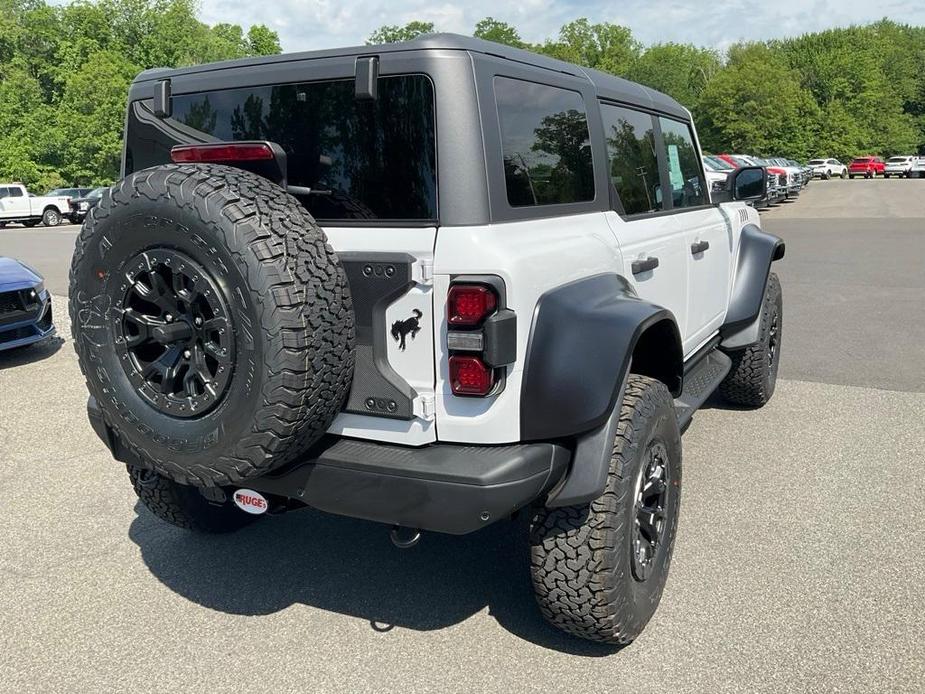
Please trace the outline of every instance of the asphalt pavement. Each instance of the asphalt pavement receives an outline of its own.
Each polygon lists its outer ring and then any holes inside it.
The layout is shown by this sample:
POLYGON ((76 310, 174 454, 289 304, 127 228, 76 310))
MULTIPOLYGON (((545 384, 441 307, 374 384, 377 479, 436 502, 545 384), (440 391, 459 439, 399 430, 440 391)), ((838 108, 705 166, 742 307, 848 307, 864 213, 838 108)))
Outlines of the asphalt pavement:
MULTIPOLYGON (((125 473, 91 432, 84 413, 85 391, 69 338, 64 301, 55 298, 61 341, 0 357, 0 692, 161 692, 165 691, 474 692, 908 692, 925 691, 925 650, 921 645, 925 606, 925 335, 925 181, 855 181, 814 182, 799 201, 763 213, 765 225, 788 242, 787 256, 777 267, 786 297, 781 380, 772 403, 759 411, 736 411, 716 403, 698 413, 684 438, 684 485, 681 522, 669 581, 658 613, 638 641, 621 651, 572 639, 543 624, 532 601, 522 534, 507 522, 462 538, 430 534, 413 551, 396 550, 380 525, 305 511, 268 519, 230 537, 197 537, 163 524, 138 505, 125 473)), ((0 230, 0 254, 21 256, 45 273, 50 287, 65 287, 73 231, 0 230)))

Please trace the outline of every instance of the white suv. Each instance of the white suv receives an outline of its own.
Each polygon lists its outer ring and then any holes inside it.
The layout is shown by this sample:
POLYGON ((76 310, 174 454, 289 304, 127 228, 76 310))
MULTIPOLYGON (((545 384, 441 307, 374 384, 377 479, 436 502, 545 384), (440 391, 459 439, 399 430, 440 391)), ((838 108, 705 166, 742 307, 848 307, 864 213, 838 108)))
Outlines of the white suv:
POLYGON ((70 306, 78 355, 91 396, 88 407, 93 427, 128 471, 143 506, 168 523, 205 532, 231 531, 264 514, 309 507, 386 523, 399 546, 412 546, 424 530, 464 535, 521 512, 529 517, 533 584, 542 613, 555 625, 580 637, 623 644, 637 637, 656 609, 667 575, 681 507, 681 432, 715 389, 736 405, 760 408, 774 394, 782 332, 782 292, 770 265, 784 255, 783 241, 760 230, 759 215, 745 203, 765 195, 765 171, 747 165, 729 174, 724 203, 711 197, 690 112, 671 98, 625 80, 498 44, 452 35, 434 35, 408 43, 254 59, 140 74, 129 93, 123 179, 90 212, 77 241, 71 275, 70 306))
POLYGON ((925 177, 925 156, 916 156, 913 160, 909 173, 910 177, 920 178, 925 177))
POLYGON ((911 156, 896 156, 888 158, 885 164, 884 174, 884 178, 889 178, 892 176, 910 178, 914 162, 918 157, 911 156))
POLYGON ((837 176, 844 179, 848 176, 848 167, 836 159, 831 158, 829 159, 813 159, 808 162, 808 166, 811 168, 813 177, 820 177, 827 180, 833 176, 837 176))

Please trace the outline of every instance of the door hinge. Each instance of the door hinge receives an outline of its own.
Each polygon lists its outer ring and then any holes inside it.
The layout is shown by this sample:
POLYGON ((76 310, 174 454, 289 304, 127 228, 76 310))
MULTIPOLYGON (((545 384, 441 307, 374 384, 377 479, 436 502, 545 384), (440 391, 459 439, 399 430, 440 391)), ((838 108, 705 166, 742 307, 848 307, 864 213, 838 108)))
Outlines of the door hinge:
POLYGON ((421 395, 414 399, 412 408, 415 416, 426 421, 432 421, 435 417, 435 398, 433 394, 421 395))
POLYGON ((427 285, 433 284, 433 261, 429 259, 423 259, 416 262, 417 269, 416 278, 417 283, 427 285))

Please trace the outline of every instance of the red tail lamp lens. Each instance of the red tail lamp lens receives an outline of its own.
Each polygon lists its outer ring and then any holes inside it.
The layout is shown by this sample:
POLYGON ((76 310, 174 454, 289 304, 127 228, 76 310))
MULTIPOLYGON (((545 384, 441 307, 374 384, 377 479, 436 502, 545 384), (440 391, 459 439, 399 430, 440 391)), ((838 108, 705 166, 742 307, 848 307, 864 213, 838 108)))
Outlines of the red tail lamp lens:
POLYGON ((193 145, 179 145, 172 148, 171 153, 171 160, 176 163, 201 163, 235 161, 251 161, 272 160, 275 156, 270 146, 264 143, 221 143, 219 144, 193 145))
POLYGON ((479 285, 453 285, 448 292, 448 323, 452 326, 458 326, 469 327, 477 325, 486 317, 494 311, 497 305, 497 298, 493 290, 485 286, 479 285))
POLYGON ((454 395, 483 396, 488 395, 494 385, 494 373, 478 357, 462 356, 454 355, 449 358, 449 367, 451 388, 454 395))

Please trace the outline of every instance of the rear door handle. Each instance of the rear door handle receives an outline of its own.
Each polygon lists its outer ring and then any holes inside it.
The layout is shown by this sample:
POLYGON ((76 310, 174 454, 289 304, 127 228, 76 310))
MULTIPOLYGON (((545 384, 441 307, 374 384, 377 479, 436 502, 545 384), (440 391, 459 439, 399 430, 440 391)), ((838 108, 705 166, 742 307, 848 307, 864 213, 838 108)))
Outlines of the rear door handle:
POLYGON ((650 256, 644 259, 633 261, 631 265, 632 272, 634 275, 653 270, 659 266, 659 258, 650 256))
POLYGON ((704 252, 709 249, 710 245, 708 241, 699 241, 691 244, 691 251, 692 255, 697 255, 704 252))

